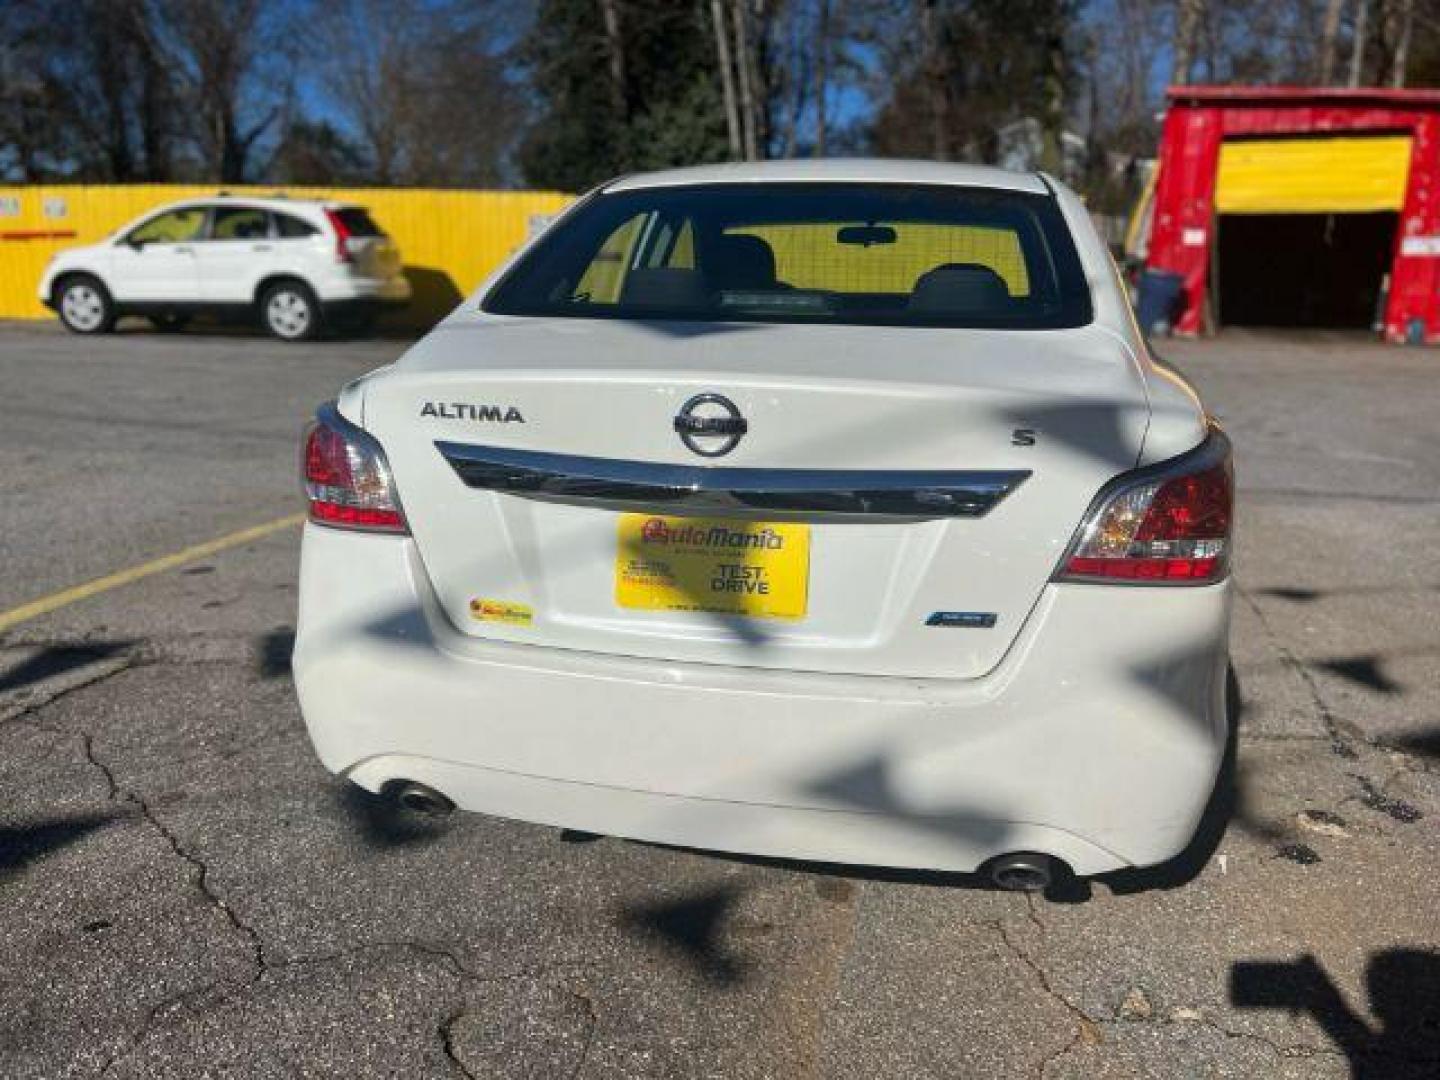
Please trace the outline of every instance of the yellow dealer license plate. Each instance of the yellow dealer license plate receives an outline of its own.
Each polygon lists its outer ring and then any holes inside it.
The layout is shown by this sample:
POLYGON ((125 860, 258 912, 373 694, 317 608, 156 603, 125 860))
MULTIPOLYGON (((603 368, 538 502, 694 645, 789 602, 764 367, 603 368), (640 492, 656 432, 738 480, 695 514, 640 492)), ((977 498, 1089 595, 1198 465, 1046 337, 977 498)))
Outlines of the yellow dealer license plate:
POLYGON ((687 611, 778 618, 800 618, 806 614, 809 565, 809 526, 802 524, 767 523, 730 519, 662 516, 630 513, 619 516, 616 570, 616 602, 623 608, 642 610, 687 611))

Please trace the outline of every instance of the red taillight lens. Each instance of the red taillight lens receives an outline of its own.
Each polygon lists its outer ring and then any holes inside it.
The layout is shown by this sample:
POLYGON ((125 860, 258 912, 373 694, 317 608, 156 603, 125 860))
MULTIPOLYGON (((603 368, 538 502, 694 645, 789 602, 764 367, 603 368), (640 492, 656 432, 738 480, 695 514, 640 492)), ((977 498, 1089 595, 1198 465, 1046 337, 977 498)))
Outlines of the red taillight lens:
POLYGON ((327 208, 324 212, 335 234, 336 240, 336 258, 339 263, 350 263, 354 261, 354 256, 350 248, 351 233, 340 214, 327 208))
POLYGON ((384 454, 375 440, 343 419, 332 407, 327 407, 307 430, 303 443, 302 472, 311 520, 317 523, 354 529, 393 533, 408 533, 408 527, 399 504, 384 454))
POLYGON ((1219 580, 1228 568, 1232 519, 1232 479, 1228 440, 1216 429, 1202 448, 1167 468, 1148 470, 1114 486, 1087 517, 1058 576, 1062 580, 1106 580, 1161 584, 1201 583, 1219 580))

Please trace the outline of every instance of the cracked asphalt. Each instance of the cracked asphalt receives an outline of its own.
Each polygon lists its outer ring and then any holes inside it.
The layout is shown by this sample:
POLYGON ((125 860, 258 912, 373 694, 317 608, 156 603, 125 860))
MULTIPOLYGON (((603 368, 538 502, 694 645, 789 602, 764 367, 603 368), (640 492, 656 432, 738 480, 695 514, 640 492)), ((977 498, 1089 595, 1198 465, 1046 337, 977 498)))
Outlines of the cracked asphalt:
MULTIPOLYGON (((0 1075, 7 1077, 1257 1077, 1440 1077, 1440 458, 1440 361, 1434 351, 1392 349, 1347 336, 1236 334, 1161 350, 1200 385, 1235 440, 1240 491, 1233 700, 1241 720, 1234 777, 1186 858, 1156 872, 1120 874, 1045 898, 988 892, 971 878, 873 872, 722 858, 466 815, 444 829, 401 817, 325 775, 308 748, 288 677, 298 533, 288 530, 25 622, 0 637, 0 1075)), ((293 472, 298 429, 312 407, 350 377, 395 357, 403 341, 331 342, 291 348, 243 334, 125 332, 91 342, 43 325, 0 325, 0 609, 300 508, 293 472)))

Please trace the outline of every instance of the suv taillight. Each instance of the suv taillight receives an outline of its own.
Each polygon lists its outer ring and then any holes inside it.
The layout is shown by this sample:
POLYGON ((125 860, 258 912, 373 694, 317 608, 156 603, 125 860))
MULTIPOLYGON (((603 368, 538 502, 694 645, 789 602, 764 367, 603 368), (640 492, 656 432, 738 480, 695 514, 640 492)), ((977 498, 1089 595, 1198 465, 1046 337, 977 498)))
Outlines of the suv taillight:
POLYGON ((378 441, 342 417, 332 403, 319 409, 316 420, 307 427, 303 440, 301 469, 311 522, 356 530, 406 534, 409 530, 397 497, 388 463, 378 441))
POLYGON ((336 258, 339 263, 354 263, 354 255, 350 248, 351 233, 340 214, 335 211, 327 209, 324 213, 335 235, 336 241, 336 258))
POLYGON ((1174 460, 1131 473, 1112 481, 1095 500, 1056 576, 1057 580, 1146 584, 1203 584, 1217 581, 1227 573, 1230 551, 1233 479, 1229 439, 1214 426, 1201 447, 1174 460))

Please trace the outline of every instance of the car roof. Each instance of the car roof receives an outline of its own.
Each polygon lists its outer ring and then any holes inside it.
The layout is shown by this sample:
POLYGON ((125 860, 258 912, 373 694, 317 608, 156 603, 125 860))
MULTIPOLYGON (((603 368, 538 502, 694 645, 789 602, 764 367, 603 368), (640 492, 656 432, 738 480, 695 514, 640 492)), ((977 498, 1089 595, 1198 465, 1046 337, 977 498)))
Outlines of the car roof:
POLYGON ((194 196, 157 206, 146 212, 146 216, 172 209, 194 206, 206 206, 230 204, 276 211, 307 212, 317 213, 325 210, 366 209, 362 204, 329 198, 309 198, 291 197, 281 193, 252 195, 244 192, 236 193, 220 191, 207 196, 194 196))
POLYGON ((797 182, 882 183, 921 185, 949 185, 987 188, 1037 194, 1048 194, 1051 189, 1041 174, 1016 172, 988 166, 928 161, 856 158, 852 159, 803 159, 715 164, 628 175, 612 181, 603 188, 606 193, 660 187, 694 185, 797 182))

